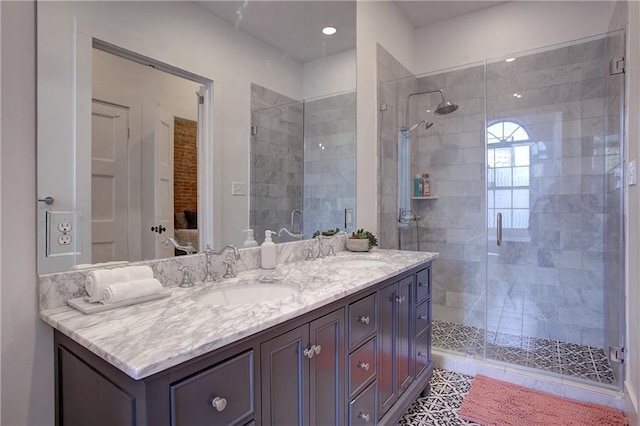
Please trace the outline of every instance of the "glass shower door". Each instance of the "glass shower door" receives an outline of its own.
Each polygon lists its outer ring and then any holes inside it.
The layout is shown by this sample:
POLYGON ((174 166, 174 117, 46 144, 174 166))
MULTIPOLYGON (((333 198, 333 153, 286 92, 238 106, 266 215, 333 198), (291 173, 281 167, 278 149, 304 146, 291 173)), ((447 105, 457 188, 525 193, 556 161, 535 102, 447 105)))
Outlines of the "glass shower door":
POLYGON ((622 76, 609 74, 609 53, 620 48, 623 38, 618 34, 557 47, 540 52, 488 62, 486 72, 486 154, 487 228, 486 355, 488 359, 617 387, 621 384, 621 366, 609 361, 609 345, 622 342, 624 303, 622 208, 621 90, 622 76))

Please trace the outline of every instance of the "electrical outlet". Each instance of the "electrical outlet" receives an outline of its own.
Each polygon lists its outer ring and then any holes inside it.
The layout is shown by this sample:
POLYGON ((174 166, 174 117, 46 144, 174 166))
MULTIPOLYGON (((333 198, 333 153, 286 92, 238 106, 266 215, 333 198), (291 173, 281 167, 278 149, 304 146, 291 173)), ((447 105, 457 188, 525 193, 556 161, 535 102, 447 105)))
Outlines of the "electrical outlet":
POLYGON ((61 235, 59 235, 57 240, 59 245, 69 245, 72 243, 72 239, 71 235, 65 233, 61 235))
POLYGON ((246 196, 247 194, 246 187, 246 183, 244 182, 232 182, 232 195, 235 196, 246 196))
POLYGON ((46 257, 77 255, 81 254, 81 240, 79 232, 82 227, 81 218, 81 213, 77 211, 58 211, 50 210, 46 212, 46 257))
POLYGON ((72 227, 71 221, 70 221, 67 219, 63 219, 62 221, 58 223, 57 228, 60 232, 65 233, 67 233, 71 231, 72 227))

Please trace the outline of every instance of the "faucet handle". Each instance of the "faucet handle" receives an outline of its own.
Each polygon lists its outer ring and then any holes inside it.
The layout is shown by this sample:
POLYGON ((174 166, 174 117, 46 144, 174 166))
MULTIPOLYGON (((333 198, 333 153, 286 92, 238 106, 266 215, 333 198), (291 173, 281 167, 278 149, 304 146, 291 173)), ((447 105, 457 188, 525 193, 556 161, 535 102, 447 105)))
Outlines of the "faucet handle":
POLYGON ((313 249, 309 247, 305 249, 305 251, 307 254, 305 261, 306 260, 308 261, 312 261, 316 260, 314 256, 313 255, 313 249))
POLYGON ((329 244, 329 249, 327 255, 328 256, 336 256, 336 254, 334 250, 335 243, 331 242, 329 244))
POLYGON ((181 288, 189 288, 194 286, 193 278, 192 277, 193 267, 183 266, 185 267, 178 267, 178 268, 182 273, 183 271, 183 276, 181 284, 178 286, 181 288))

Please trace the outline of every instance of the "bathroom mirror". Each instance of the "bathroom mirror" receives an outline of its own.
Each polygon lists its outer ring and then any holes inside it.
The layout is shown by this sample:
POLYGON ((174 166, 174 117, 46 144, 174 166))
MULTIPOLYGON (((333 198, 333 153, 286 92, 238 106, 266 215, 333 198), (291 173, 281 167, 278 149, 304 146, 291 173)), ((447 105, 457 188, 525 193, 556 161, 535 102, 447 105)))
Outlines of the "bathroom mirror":
MULTIPOLYGON (((304 103, 355 92, 355 2, 268 2, 38 2, 38 199, 53 197, 54 203, 38 202, 38 273, 65 271, 80 263, 92 263, 92 212, 96 207, 91 188, 91 161, 92 52, 95 41, 149 60, 147 66, 158 66, 168 73, 181 75, 194 82, 193 99, 203 105, 196 120, 178 113, 172 116, 199 122, 204 117, 206 126, 197 130, 203 141, 198 144, 198 209, 196 213, 200 247, 207 243, 218 249, 227 244, 243 245, 245 229, 250 225, 249 211, 251 186, 250 150, 252 109, 252 83, 304 103), (62 240, 71 244, 59 245, 60 221, 73 225, 62 240), (334 36, 323 35, 322 28, 331 25, 338 29, 334 36)), ((160 101, 151 108, 140 107, 140 121, 150 128, 162 122, 160 115, 164 102, 160 101)), ((156 224, 128 219, 126 226, 130 235, 132 225, 148 238, 156 224)), ((129 167, 128 178, 136 180, 153 179, 144 167, 129 167)), ((149 154, 142 146, 158 134, 148 134, 139 126, 140 158, 149 154)), ((132 261, 173 254, 147 254, 141 249, 126 259, 132 261)), ((315 164, 325 174, 339 169, 341 156, 324 169, 315 164)), ((113 203, 102 202, 102 217, 112 216, 113 203)), ((316 116, 333 114, 317 110, 316 116)), ((316 207, 326 205, 321 201, 314 201, 316 207)), ((308 177, 306 184, 319 178, 308 177)), ((126 207, 135 213, 136 205, 126 207)), ((335 189, 326 187, 325 195, 335 189)))

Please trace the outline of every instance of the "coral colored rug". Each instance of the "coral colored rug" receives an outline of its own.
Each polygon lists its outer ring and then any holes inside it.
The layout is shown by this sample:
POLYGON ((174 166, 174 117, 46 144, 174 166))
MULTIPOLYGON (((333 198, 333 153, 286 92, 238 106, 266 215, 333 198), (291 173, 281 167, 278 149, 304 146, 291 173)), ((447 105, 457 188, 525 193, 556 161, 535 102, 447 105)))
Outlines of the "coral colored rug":
POLYGON ((509 383, 478 375, 473 378, 470 391, 465 397, 459 413, 460 417, 466 420, 484 425, 509 426, 535 426, 565 425, 586 426, 610 426, 627 425, 627 421, 622 412, 616 409, 591 403, 585 403, 556 396, 509 383))

